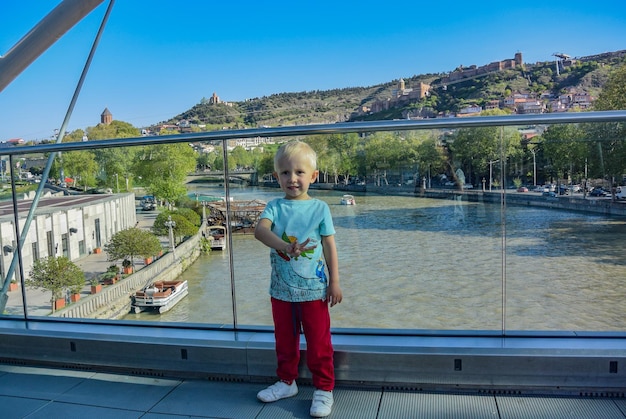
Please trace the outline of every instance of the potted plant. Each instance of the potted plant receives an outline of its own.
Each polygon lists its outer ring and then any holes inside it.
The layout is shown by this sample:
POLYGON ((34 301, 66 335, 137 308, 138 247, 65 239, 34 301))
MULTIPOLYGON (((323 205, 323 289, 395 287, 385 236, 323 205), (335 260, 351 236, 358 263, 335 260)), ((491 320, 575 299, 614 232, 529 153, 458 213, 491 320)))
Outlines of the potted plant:
POLYGON ((94 253, 96 254, 100 254, 102 251, 103 250, 99 247, 97 247, 94 249, 94 253))
POLYGON ((103 279, 105 285, 111 285, 116 283, 116 281, 120 279, 120 270, 118 266, 116 265, 110 265, 106 272, 102 275, 102 279, 103 279))
POLYGON ((18 285, 16 280, 12 279, 9 286, 9 291, 16 291, 18 289, 18 285))
POLYGON ((55 300, 54 307, 55 310, 59 310, 65 307, 66 301, 66 299, 64 298, 58 298, 55 300))
POLYGON ((102 287, 102 286, 99 282, 98 278, 96 277, 95 277, 91 279, 91 293, 94 294, 95 294, 101 291, 102 287))
POLYGON ((124 259, 122 263, 123 269, 123 273, 126 274, 132 274, 133 270, 132 267, 132 263, 130 260, 126 259, 124 259))
POLYGON ((80 294, 81 288, 72 288, 70 291, 70 301, 72 302, 76 302, 80 300, 80 294))
POLYGON ((83 287, 85 283, 85 276, 83 271, 66 257, 63 256, 59 257, 49 257, 40 259, 35 261, 30 272, 30 277, 24 281, 27 288, 48 290, 51 294, 50 302, 52 306, 53 312, 57 309, 64 307, 66 302, 64 296, 64 291, 72 289, 75 286, 83 287))
POLYGON ((106 285, 112 285, 116 283, 117 279, 117 274, 112 272, 107 271, 101 275, 101 279, 103 284, 106 285))
POLYGON ((76 275, 68 279, 67 288, 69 290, 70 298, 70 302, 75 302, 79 301, 81 292, 85 285, 85 279, 84 275, 76 275))

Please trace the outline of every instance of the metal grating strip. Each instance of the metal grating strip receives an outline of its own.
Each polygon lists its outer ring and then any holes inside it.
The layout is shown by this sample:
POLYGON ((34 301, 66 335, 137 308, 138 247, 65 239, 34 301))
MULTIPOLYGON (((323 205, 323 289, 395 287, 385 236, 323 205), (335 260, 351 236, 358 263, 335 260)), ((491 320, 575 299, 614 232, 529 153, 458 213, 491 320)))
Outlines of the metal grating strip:
POLYGON ((613 419, 624 419, 624 415, 612 400, 604 399, 553 397, 525 397, 497 396, 496 401, 500 410, 501 418, 506 419, 512 418, 519 419, 556 419, 561 418, 566 419, 588 419, 592 418, 613 419))
MULTIPOLYGON (((378 408, 381 394, 379 390, 361 390, 342 388, 337 388, 333 391, 334 397, 333 411, 330 417, 346 419, 376 419, 381 417, 378 414, 378 408)), ((314 388, 299 386, 299 392, 296 396, 271 403, 265 404, 257 419, 278 419, 309 418, 309 412, 311 404, 313 392, 314 388)))
POLYGON ((498 412, 494 397, 490 396, 467 395, 461 394, 421 393, 408 393, 387 392, 383 394, 379 419, 411 419, 415 418, 426 419, 436 418, 445 419, 449 418, 460 419, 491 419, 498 418, 498 412))

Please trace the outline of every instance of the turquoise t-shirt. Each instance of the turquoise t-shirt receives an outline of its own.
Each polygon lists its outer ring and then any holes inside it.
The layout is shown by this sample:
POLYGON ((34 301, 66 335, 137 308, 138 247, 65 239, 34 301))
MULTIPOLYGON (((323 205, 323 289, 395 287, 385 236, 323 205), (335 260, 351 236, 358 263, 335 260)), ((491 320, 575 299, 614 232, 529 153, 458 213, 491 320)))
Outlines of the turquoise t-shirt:
POLYGON ((283 301, 296 302, 311 301, 325 299, 327 283, 326 270, 321 240, 322 236, 334 235, 335 231, 329 207, 326 203, 318 199, 298 200, 291 200, 280 198, 269 202, 260 217, 272 221, 272 231, 288 243, 296 241, 301 244, 308 238, 310 240, 307 246, 317 245, 314 249, 304 252, 298 258, 293 258, 282 252, 270 249, 270 261, 272 269, 270 287, 270 296, 283 301))

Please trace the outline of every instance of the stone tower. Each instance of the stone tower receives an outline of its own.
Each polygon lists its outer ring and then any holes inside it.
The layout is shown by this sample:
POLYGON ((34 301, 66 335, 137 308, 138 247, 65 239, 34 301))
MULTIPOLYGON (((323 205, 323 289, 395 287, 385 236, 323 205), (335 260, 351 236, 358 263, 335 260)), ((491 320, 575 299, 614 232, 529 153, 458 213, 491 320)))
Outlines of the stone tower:
POLYGON ((515 55, 514 59, 515 63, 516 66, 523 67, 524 63, 523 65, 522 53, 521 52, 517 52, 515 55))
POLYGON ((104 124, 109 125, 112 121, 113 120, 111 112, 107 109, 109 108, 105 108, 101 115, 101 123, 104 124))

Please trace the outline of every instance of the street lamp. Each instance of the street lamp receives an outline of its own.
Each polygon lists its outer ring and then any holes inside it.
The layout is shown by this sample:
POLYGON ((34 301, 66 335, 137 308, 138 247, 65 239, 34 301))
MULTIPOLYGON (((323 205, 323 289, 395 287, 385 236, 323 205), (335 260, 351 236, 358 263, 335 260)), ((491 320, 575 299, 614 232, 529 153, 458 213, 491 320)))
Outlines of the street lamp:
POLYGON ((175 247, 174 242, 173 229, 176 225, 176 222, 171 219, 171 216, 168 216, 168 220, 163 224, 169 229, 169 236, 170 248, 175 258, 175 247))
POLYGON ((492 188, 492 167, 493 163, 495 163, 499 161, 499 159, 497 160, 489 161, 489 189, 491 192, 492 188))
POLYGON ((537 182, 536 163, 536 152, 535 150, 531 148, 530 151, 532 153, 533 157, 533 183, 535 187, 537 186, 537 182))

